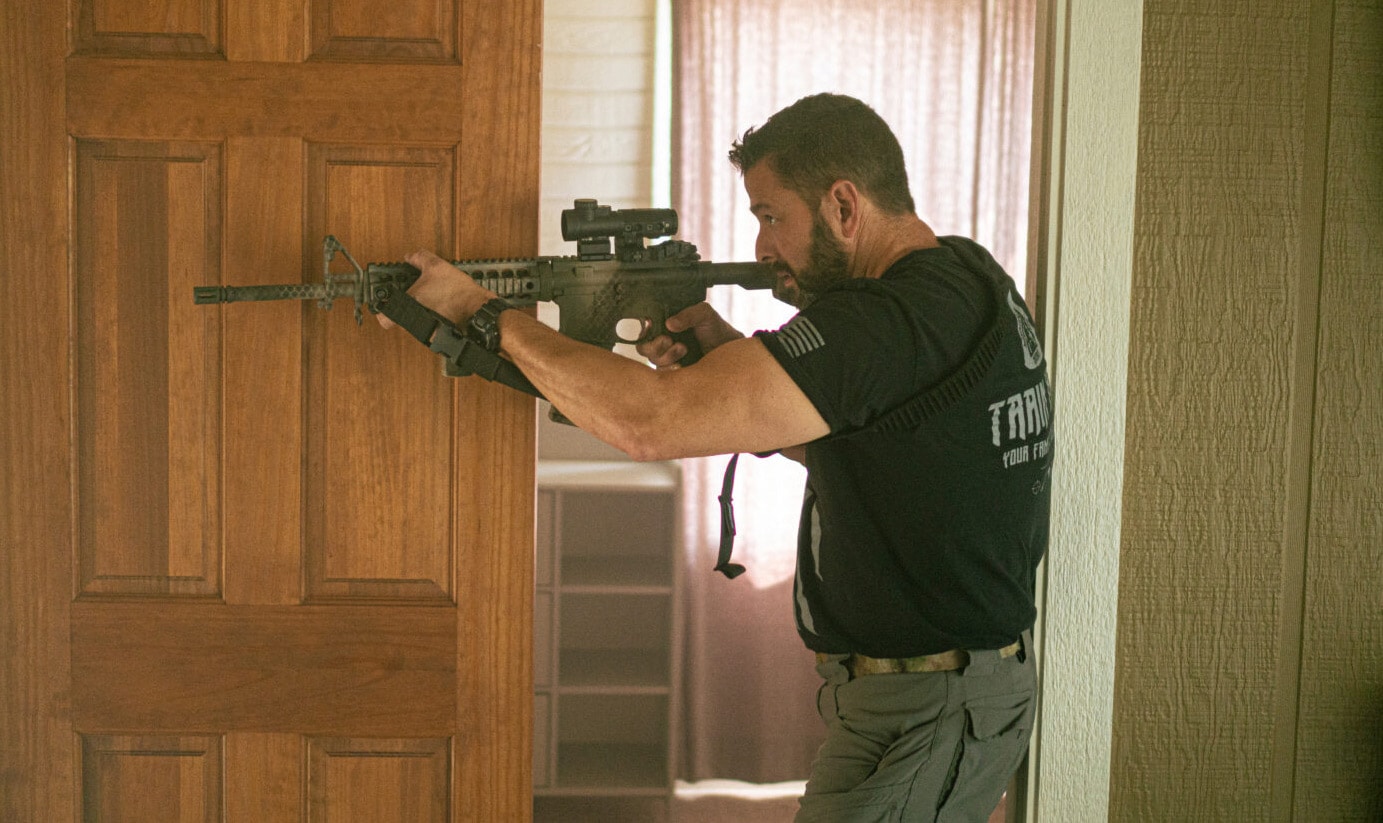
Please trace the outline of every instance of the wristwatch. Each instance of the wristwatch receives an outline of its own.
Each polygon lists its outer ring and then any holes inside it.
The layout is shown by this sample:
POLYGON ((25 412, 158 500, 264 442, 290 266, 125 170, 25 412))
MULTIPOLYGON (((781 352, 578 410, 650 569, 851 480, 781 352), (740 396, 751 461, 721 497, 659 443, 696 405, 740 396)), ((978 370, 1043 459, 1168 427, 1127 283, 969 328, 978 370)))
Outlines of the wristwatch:
POLYGON ((499 315, 504 311, 514 307, 503 298, 496 297, 491 299, 481 306, 470 319, 466 327, 466 333, 468 338, 489 352, 498 352, 500 347, 499 315))

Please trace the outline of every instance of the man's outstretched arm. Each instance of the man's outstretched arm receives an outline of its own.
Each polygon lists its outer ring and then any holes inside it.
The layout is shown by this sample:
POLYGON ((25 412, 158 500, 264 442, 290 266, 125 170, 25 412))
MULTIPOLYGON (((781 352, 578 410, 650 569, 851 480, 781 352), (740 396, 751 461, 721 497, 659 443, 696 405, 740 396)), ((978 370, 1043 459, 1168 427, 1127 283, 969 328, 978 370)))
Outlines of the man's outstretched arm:
MULTIPOLYGON (((553 405, 580 427, 639 461, 738 452, 766 452, 815 440, 830 431, 819 413, 760 341, 750 338, 728 339, 710 349, 700 361, 686 368, 656 370, 612 352, 570 339, 522 312, 508 311, 499 316, 501 353, 515 363, 553 405)), ((494 295, 434 254, 419 251, 407 259, 423 272, 410 291, 416 299, 459 325, 494 295)), ((730 337, 722 320, 717 333, 722 339, 730 337)))

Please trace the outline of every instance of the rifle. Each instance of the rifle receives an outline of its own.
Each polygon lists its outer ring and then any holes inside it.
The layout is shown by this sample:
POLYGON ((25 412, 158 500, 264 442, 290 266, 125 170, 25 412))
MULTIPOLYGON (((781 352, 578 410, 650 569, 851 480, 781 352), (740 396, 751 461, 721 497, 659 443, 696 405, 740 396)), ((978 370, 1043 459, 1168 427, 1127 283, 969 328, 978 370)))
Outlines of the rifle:
MULTIPOLYGON (((579 199, 560 215, 563 240, 577 242, 577 255, 507 259, 453 261, 453 265, 496 294, 521 307, 552 301, 560 308, 559 331, 576 340, 611 350, 619 342, 637 344, 666 333, 666 318, 705 299, 709 286, 736 285, 746 289, 772 288, 776 279, 769 266, 755 263, 713 263, 700 261, 695 245, 671 239, 648 247, 644 241, 676 234, 678 221, 675 209, 612 209, 592 199, 579 199)), ((326 310, 339 298, 354 299, 356 324, 362 322, 364 309, 389 318, 444 358, 446 375, 456 377, 473 374, 543 398, 517 367, 470 340, 460 328, 425 307, 406 293, 421 271, 404 262, 359 264, 333 235, 323 240, 323 282, 256 286, 195 286, 194 303, 203 304, 277 300, 315 300, 326 310), (350 263, 350 272, 334 274, 332 268, 338 252, 350 263)), ((671 335, 688 348, 683 365, 694 363, 703 354, 690 330, 671 335)))

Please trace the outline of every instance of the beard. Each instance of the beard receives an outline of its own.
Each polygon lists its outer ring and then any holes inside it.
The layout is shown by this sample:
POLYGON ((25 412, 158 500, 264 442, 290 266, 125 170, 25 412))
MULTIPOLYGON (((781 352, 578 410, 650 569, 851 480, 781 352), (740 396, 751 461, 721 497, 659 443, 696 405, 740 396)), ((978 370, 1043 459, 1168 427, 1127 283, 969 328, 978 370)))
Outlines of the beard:
POLYGON ((791 277, 791 282, 778 282, 773 291, 776 298, 799 309, 805 308, 824 292, 834 286, 849 279, 848 269, 849 259, 842 243, 831 234, 820 215, 814 215, 807 264, 800 270, 795 270, 786 264, 779 264, 778 271, 791 277))

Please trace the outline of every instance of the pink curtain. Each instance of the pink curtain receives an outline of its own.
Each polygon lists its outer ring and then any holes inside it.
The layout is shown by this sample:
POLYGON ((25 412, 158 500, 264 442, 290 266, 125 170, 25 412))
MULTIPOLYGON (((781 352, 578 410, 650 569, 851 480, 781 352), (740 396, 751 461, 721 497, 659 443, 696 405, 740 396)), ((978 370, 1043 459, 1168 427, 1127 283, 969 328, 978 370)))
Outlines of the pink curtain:
MULTIPOLYGON (((725 158, 733 139, 804 95, 825 91, 851 94, 870 104, 891 124, 903 145, 919 214, 940 234, 963 234, 983 242, 1020 282, 1026 266, 1028 190, 1035 0, 674 0, 675 104, 673 198, 681 219, 680 235, 697 243, 704 260, 752 260, 755 226, 737 173, 725 158)), ((750 570, 733 582, 712 573, 719 532, 717 497, 726 457, 684 461, 684 524, 688 550, 683 778, 722 778, 768 782, 804 779, 823 730, 813 704, 819 681, 792 622, 792 586, 797 518, 804 479, 802 468, 784 459, 741 457, 735 495, 738 527, 735 558, 750 570)), ((733 324, 745 332, 782 325, 792 313, 767 295, 721 290, 712 300, 733 324)))

